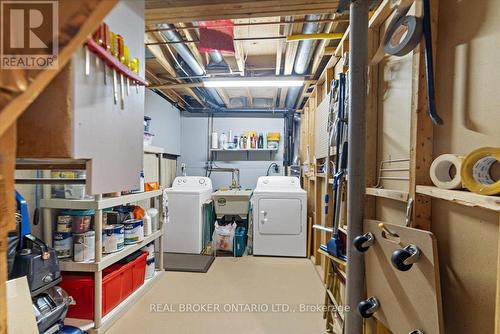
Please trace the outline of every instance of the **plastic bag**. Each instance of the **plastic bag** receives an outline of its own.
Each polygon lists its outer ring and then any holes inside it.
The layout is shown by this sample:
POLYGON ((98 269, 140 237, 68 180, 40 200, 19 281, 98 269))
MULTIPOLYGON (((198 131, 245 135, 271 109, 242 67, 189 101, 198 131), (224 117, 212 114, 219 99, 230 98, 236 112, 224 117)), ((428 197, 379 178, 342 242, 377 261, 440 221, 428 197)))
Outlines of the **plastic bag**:
POLYGON ((214 239, 216 250, 233 251, 233 243, 235 231, 237 225, 236 223, 220 226, 217 221, 215 224, 214 239))

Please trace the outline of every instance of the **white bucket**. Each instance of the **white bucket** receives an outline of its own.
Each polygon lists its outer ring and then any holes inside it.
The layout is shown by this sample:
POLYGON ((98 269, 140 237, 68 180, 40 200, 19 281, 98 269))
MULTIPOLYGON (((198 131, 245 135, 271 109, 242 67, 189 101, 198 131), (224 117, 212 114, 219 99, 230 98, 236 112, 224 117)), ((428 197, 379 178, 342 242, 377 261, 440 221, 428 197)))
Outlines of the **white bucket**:
POLYGON ((134 244, 140 242, 144 239, 144 232, 143 221, 138 219, 129 219, 131 220, 127 220, 124 222, 125 234, 125 245, 134 244))
POLYGON ((102 249, 103 253, 107 254, 108 253, 112 253, 123 250, 124 246, 124 224, 116 224, 114 225, 108 225, 103 228, 102 239, 102 249))
POLYGON ((87 231, 87 232, 79 234, 74 233, 73 235, 74 253, 73 258, 75 262, 83 262, 90 261, 95 259, 95 231, 87 231))

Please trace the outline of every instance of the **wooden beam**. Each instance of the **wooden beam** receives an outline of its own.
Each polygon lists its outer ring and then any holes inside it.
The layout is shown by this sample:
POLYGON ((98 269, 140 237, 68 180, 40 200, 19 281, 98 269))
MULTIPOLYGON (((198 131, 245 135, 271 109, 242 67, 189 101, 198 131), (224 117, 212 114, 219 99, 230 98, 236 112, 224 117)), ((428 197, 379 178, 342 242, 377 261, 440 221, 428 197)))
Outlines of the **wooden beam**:
POLYGON ((145 13, 147 23, 172 23, 224 19, 283 16, 288 15, 302 15, 314 13, 334 13, 338 6, 339 0, 311 0, 307 1, 299 0, 289 0, 285 2, 281 0, 175 0, 168 1, 168 7, 163 0, 147 0, 145 13))
POLYGON ((149 88, 168 89, 184 89, 189 88, 202 87, 204 86, 203 82, 192 82, 190 83, 180 83, 166 84, 150 85, 149 88))
POLYGON ((226 107, 230 107, 230 99, 225 90, 221 88, 216 88, 217 93, 221 96, 222 100, 223 100, 226 107))
POLYGON ((249 88, 246 88, 247 99, 247 103, 249 107, 253 107, 253 98, 251 92, 249 88))
MULTIPOLYGON (((418 194, 416 190, 417 185, 432 185, 429 174, 430 166, 432 162, 433 152, 433 125, 427 114, 427 92, 425 56, 425 46, 421 43, 413 52, 412 81, 412 96, 410 138, 410 186, 409 190, 410 196, 414 201, 412 227, 429 230, 431 226, 431 198, 418 194)), ((431 0, 432 26, 433 42, 433 58, 436 59, 435 53, 437 48, 437 40, 438 0, 431 0)), ((422 12, 422 4, 419 2, 415 3, 417 15, 422 12)))
MULTIPOLYGON (((286 44, 285 53, 284 74, 287 75, 291 75, 293 72, 293 68, 295 60, 296 52, 297 54, 298 43, 288 43, 286 44)), ((289 25, 287 32, 287 35, 299 33, 302 29, 302 24, 297 23, 293 23, 290 27, 289 25)))
MULTIPOLYGON (((151 52, 155 57, 156 60, 168 74, 174 78, 177 76, 176 71, 162 49, 162 47, 158 45, 148 45, 148 47, 151 52)), ((176 86, 185 90, 185 91, 202 105, 205 106, 205 102, 201 100, 199 96, 190 88, 194 87, 187 84, 184 86, 176 86)), ((161 34, 156 32, 157 33, 145 33, 145 42, 148 43, 148 41, 160 41, 165 40, 161 34)), ((168 87, 169 85, 151 86, 150 88, 166 89, 170 89, 173 87, 168 87)), ((179 83, 178 85, 184 85, 179 83)), ((179 82, 176 78, 175 80, 179 82)))
POLYGON ((8 332, 7 327, 6 283, 7 277, 7 241, 7 232, 14 229, 16 225, 15 221, 14 178, 14 174, 16 150, 17 141, 16 132, 16 122, 8 128, 0 138, 0 333, 5 334, 8 332))
MULTIPOLYGON (((178 75, 175 69, 167 58, 160 45, 147 45, 147 47, 154 56, 156 60, 171 77, 175 78, 178 75)), ((149 43, 161 41, 165 41, 162 35, 158 33, 145 33, 145 43, 149 43)))
MULTIPOLYGON (((187 43, 186 46, 190 49, 193 54, 193 55, 198 62, 203 68, 205 71, 205 66, 207 65, 206 60, 207 58, 203 57, 195 43, 187 43)), ((184 30, 184 33, 187 40, 199 40, 199 38, 195 30, 187 29, 189 30, 184 30)), ((194 25, 191 23, 180 23, 177 25, 181 28, 191 27, 194 25)))
POLYGON ((280 101, 279 106, 280 108, 284 108, 285 106, 286 98, 288 89, 287 87, 283 87, 281 88, 280 97, 280 101))
POLYGON ((234 45, 235 49, 234 57, 236 60, 237 66, 240 73, 240 76, 245 76, 245 57, 242 42, 238 41, 234 41, 234 45))
MULTIPOLYGON (((277 40, 276 43, 276 65, 275 74, 280 76, 281 72, 282 62, 283 51, 285 46, 285 42, 282 40, 277 40)), ((280 26, 279 31, 279 35, 283 35, 287 29, 288 24, 287 26, 280 26)), ((283 22, 282 18, 280 18, 280 22, 283 22)))
POLYGON ((0 88, 7 89, 0 102, 0 138, 24 111, 39 95, 56 76, 59 72, 70 60, 77 49, 81 47, 89 35, 91 35, 109 12, 116 4, 117 0, 84 0, 77 2, 59 2, 59 15, 60 19, 59 34, 59 40, 58 69, 52 70, 0 70, 0 88))

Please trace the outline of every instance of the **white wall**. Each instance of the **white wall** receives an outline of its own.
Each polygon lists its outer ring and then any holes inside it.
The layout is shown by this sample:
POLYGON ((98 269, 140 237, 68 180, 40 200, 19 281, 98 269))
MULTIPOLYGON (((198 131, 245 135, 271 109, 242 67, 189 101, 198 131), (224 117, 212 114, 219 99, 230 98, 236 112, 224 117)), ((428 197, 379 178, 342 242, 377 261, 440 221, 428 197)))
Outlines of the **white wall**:
MULTIPOLYGON (((283 138, 284 122, 283 118, 230 117, 213 117, 213 130, 219 134, 226 132, 231 129, 234 135, 240 135, 245 131, 254 130, 258 132, 281 132, 281 138, 279 151, 271 155, 267 152, 250 152, 248 162, 246 152, 218 152, 218 160, 214 163, 219 167, 240 168, 240 182, 243 188, 254 188, 256 184, 258 177, 265 175, 268 167, 273 162, 277 162, 280 167, 280 172, 282 172, 283 151, 283 138)), ((207 159, 207 149, 209 137, 208 121, 208 117, 185 116, 181 117, 181 156, 178 162, 178 175, 180 172, 180 167, 183 162, 187 165, 187 175, 205 175, 205 168, 207 159)), ((231 173, 212 173, 211 178, 214 185, 214 189, 224 186, 228 186, 231 181, 231 173)))
POLYGON ((181 155, 181 146, 180 142, 181 136, 181 122, 180 111, 165 99, 156 93, 148 89, 147 88, 145 95, 145 115, 152 118, 150 131, 155 135, 153 139, 153 145, 164 148, 165 152, 170 154, 177 155, 181 155))

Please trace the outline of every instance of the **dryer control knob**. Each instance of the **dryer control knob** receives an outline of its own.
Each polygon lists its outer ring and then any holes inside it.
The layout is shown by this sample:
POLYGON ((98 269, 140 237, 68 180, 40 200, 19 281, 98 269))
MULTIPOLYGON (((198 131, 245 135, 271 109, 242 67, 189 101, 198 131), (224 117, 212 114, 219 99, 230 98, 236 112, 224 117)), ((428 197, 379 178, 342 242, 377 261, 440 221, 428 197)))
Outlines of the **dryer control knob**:
POLYGON ((199 179, 199 183, 202 185, 205 184, 205 179, 199 179))

